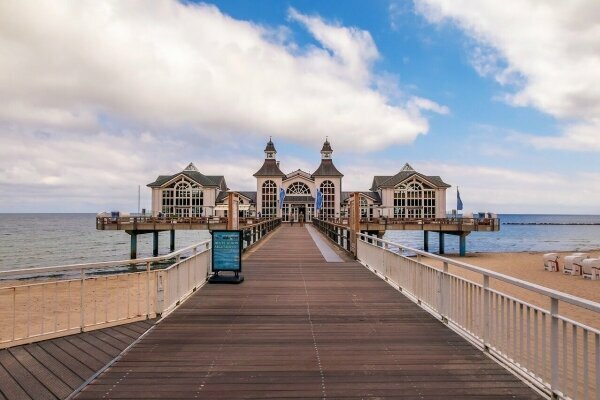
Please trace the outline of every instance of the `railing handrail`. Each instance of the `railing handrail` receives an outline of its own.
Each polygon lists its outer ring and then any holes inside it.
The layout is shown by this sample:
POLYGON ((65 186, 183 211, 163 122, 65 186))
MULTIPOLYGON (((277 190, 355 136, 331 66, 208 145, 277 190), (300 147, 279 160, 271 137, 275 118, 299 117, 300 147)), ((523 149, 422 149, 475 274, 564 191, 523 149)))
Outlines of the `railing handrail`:
MULTIPOLYGON (((466 263, 430 253, 399 244, 362 233, 357 233, 358 238, 373 240, 400 248, 426 257, 444 262, 474 272, 523 288, 527 289, 540 294, 595 312, 600 312, 600 303, 585 299, 562 292, 529 282, 507 275, 466 263)), ((362 240, 370 244, 367 240, 362 240)))
POLYGON ((22 275, 34 273, 40 274, 43 273, 78 270, 83 270, 95 268, 100 268, 150 263, 174 258, 184 253, 204 245, 212 241, 209 239, 186 247, 165 255, 160 256, 137 259, 110 261, 90 263, 71 264, 59 266, 39 267, 35 267, 24 269, 16 269, 4 271, 0 271, 0 278, 16 275, 22 275))

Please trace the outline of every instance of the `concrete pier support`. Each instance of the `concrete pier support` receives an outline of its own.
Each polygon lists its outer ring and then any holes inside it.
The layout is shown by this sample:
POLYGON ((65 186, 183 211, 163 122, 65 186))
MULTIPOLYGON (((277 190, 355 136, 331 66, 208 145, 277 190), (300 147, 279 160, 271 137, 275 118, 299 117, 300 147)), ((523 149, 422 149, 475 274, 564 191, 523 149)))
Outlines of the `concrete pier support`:
POLYGON ((445 237, 443 232, 439 232, 439 254, 445 254, 445 237))
POLYGON ((130 244, 131 242, 130 251, 130 258, 132 259, 136 259, 137 257, 137 233, 134 231, 133 230, 130 234, 130 244))
POLYGON ((425 252, 428 252, 429 250, 429 233, 428 231, 424 231, 424 243, 423 247, 425 252))
POLYGON ((159 233, 158 231, 154 231, 153 234, 153 255, 154 257, 158 256, 159 240, 159 233))
POLYGON ((463 234, 462 233, 459 237, 459 254, 462 258, 463 257, 466 255, 466 239, 467 235, 463 234))
POLYGON ((174 252, 175 250, 175 230, 170 230, 170 252, 174 252))

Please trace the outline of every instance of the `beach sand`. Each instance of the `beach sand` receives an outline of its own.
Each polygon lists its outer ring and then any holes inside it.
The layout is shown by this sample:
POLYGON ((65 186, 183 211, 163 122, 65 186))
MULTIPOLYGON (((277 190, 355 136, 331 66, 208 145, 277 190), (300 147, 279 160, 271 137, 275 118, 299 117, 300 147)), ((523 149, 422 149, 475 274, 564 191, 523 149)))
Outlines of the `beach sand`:
MULTIPOLYGON (((543 267, 542 253, 528 252, 526 253, 475 253, 462 257, 455 255, 445 256, 448 258, 497 272, 559 291, 596 302, 600 302, 600 280, 585 279, 581 276, 566 275, 561 272, 565 257, 573 252, 559 252, 560 256, 559 264, 561 268, 559 272, 546 271, 543 267)), ((530 303, 546 309, 550 308, 550 301, 548 297, 536 294, 518 287, 491 279, 490 283, 491 287, 530 303)), ((600 319, 597 314, 573 306, 560 304, 559 313, 600 330, 600 319)), ((481 275, 457 267, 449 266, 449 272, 464 277, 478 283, 482 283, 481 275)), ((426 263, 441 269, 442 263, 435 260, 425 259, 426 263)), ((589 257, 600 258, 600 250, 588 251, 589 257)))

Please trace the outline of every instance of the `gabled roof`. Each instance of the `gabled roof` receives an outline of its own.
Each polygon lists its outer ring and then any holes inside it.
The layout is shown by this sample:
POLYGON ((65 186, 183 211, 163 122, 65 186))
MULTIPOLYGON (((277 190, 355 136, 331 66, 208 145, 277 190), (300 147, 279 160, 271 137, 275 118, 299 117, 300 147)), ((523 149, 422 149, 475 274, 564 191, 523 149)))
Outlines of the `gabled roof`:
POLYGON ((377 190, 383 187, 394 187, 414 176, 418 177, 422 180, 438 188, 448 188, 451 186, 446 183, 438 176, 427 176, 417 172, 407 163, 398 174, 390 177, 384 176, 374 176, 373 183, 371 190, 377 190))
POLYGON ((218 185, 221 191, 227 191, 228 189, 227 185, 226 184, 224 176, 207 176, 207 177, 218 185))
POLYGON ((160 187, 177 177, 182 175, 199 184, 205 187, 219 187, 223 190, 226 190, 226 185, 224 176, 206 176, 201 173, 197 171, 189 170, 185 170, 173 175, 162 175, 158 176, 154 182, 147 184, 147 187, 160 187))
POLYGON ((240 191, 239 194, 249 199, 251 203, 256 204, 257 194, 257 192, 255 191, 240 191))
POLYGON ((371 188, 370 189, 371 191, 375 191, 378 190, 379 187, 381 187, 383 183, 392 178, 392 176, 374 176, 371 188))
MULTIPOLYGON (((361 191, 359 193, 372 199, 374 203, 379 204, 381 204, 381 199, 378 192, 368 191, 361 191)), ((348 200, 354 192, 342 192, 342 194, 341 199, 342 203, 349 201, 348 200)))
POLYGON ((319 176, 336 176, 343 177, 343 175, 334 165, 332 159, 322 159, 321 163, 315 172, 313 172, 312 177, 319 176))
POLYGON ((265 159, 263 164, 261 167, 253 176, 257 177, 261 176, 272 177, 284 177, 286 176, 280 169, 275 159, 265 159))
POLYGON ((310 173, 303 171, 300 169, 297 170, 287 174, 284 180, 288 180, 299 176, 304 178, 308 180, 314 180, 311 175, 310 173))
MULTIPOLYGON (((237 191, 235 192, 246 198, 250 200, 250 203, 255 204, 256 204, 256 192, 254 191, 237 191)), ((227 200, 228 196, 228 192, 220 192, 215 201, 215 203, 223 203, 227 200)))

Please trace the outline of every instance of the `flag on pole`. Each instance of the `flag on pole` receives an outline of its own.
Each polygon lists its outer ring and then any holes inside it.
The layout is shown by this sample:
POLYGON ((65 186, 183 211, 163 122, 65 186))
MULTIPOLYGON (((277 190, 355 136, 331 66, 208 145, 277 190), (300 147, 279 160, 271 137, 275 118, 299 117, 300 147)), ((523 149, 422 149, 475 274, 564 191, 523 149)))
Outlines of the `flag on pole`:
POLYGON ((458 187, 457 188, 457 210, 463 210, 463 203, 461 199, 460 194, 458 187))
POLYGON ((319 210, 320 209, 322 208, 323 198, 323 193, 319 190, 317 190, 316 194, 315 205, 315 209, 319 210))
POLYGON ((280 207, 278 208, 283 208, 284 200, 286 195, 285 191, 283 187, 281 187, 279 193, 280 203, 280 207))

